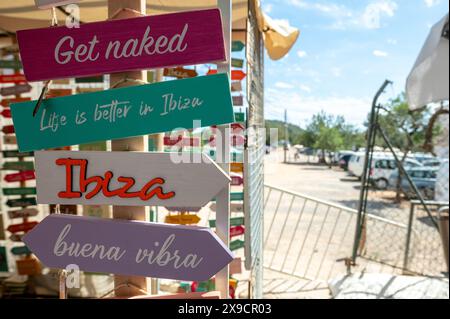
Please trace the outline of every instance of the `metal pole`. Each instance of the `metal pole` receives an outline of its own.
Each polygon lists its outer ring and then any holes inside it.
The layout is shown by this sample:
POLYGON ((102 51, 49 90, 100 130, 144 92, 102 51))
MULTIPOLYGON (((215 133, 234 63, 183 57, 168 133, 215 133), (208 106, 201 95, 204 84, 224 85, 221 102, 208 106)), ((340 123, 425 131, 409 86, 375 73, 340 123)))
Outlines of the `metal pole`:
POLYGON ((403 265, 403 272, 405 275, 405 270, 407 270, 410 247, 412 230, 412 226, 414 218, 415 207, 415 203, 411 203, 410 212, 408 222, 407 236, 406 238, 405 251, 403 265))
MULTIPOLYGON (((217 210, 216 211, 216 232, 218 236, 228 248, 229 244, 230 212, 230 185, 228 184, 216 197, 217 210)), ((227 61, 217 65, 218 73, 227 73, 230 77, 231 69, 231 55, 232 21, 232 0, 217 0, 218 7, 221 11, 224 38, 227 61)), ((230 173, 229 157, 230 157, 229 140, 230 125, 225 125, 217 127, 222 137, 222 142, 216 144, 217 161, 226 174, 230 173)), ((215 282, 216 290, 221 293, 221 298, 229 299, 229 268, 228 265, 215 275, 215 282)))
POLYGON ((373 100, 371 109, 366 148, 365 153, 364 166, 363 173, 361 179, 361 188, 360 195, 358 212, 356 224, 355 239, 353 248, 352 259, 353 264, 355 263, 360 239, 362 232, 361 228, 362 224, 363 215, 366 209, 367 195, 367 187, 368 185, 370 168, 372 160, 371 150, 372 146, 375 142, 374 136, 375 132, 375 128, 377 116, 377 103, 379 98, 389 84, 392 84, 392 81, 386 80, 377 92, 373 100))

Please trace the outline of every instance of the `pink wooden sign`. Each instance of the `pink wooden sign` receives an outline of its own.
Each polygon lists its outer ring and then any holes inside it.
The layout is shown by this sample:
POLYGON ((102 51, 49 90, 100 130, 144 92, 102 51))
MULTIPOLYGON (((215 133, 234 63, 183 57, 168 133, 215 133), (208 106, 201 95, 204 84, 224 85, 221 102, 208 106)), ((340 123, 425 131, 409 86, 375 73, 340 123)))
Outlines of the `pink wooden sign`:
POLYGON ((221 17, 219 9, 206 10, 133 18, 81 24, 80 28, 68 28, 64 26, 17 31, 17 35, 24 72, 28 81, 38 81, 61 78, 84 76, 135 70, 198 64, 222 61, 226 59, 222 29, 221 17))

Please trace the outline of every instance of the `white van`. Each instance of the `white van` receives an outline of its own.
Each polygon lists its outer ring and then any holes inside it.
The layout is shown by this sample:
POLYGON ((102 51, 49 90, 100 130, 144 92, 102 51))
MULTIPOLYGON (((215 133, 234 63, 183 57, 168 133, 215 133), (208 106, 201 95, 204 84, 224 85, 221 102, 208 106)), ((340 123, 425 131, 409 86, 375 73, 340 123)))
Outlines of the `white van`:
MULTIPOLYGON (((370 180, 377 189, 382 190, 386 190, 390 186, 389 181, 391 176, 398 168, 395 159, 391 156, 389 157, 380 157, 374 158, 370 172, 370 180)), ((404 164, 405 168, 411 168, 424 166, 416 160, 410 158, 406 158, 404 164)))
POLYGON ((355 176, 359 178, 362 176, 362 169, 364 165, 364 161, 365 153, 361 152, 358 152, 353 154, 349 161, 348 166, 348 170, 349 174, 355 176))

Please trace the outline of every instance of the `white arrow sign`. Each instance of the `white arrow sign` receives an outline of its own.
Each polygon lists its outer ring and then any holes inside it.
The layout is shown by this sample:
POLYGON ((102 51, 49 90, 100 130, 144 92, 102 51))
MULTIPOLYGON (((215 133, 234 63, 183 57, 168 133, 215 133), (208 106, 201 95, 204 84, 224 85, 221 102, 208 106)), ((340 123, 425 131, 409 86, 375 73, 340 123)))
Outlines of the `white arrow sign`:
POLYGON ((171 153, 110 152, 103 152, 39 151, 35 153, 37 184, 37 202, 43 204, 73 204, 96 205, 103 204, 128 206, 200 207, 205 205, 231 181, 230 177, 215 163, 207 155, 201 154, 201 163, 177 163, 172 160, 171 153))

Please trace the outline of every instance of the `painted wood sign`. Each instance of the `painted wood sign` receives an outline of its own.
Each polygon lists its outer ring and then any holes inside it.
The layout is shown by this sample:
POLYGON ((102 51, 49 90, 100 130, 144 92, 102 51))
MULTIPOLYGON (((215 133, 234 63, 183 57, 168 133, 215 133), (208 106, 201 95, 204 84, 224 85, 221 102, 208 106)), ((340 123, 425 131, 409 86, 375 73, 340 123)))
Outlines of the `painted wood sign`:
POLYGON ((229 247, 230 245, 230 250, 233 251, 239 249, 244 248, 245 244, 243 240, 238 240, 240 239, 232 241, 231 240, 229 247))
POLYGON ((20 275, 37 275, 41 273, 42 269, 40 262, 34 257, 28 257, 24 259, 20 259, 16 260, 17 273, 20 275))
POLYGON ((243 96, 239 95, 240 96, 233 96, 232 98, 233 102, 233 106, 242 106, 244 105, 244 101, 243 96))
POLYGON ((243 235, 245 233, 245 229, 244 226, 232 226, 234 227, 230 227, 230 238, 235 237, 243 235))
POLYGON ((0 240, 5 240, 4 226, 3 221, 3 216, 0 212, 0 240))
POLYGON ((9 109, 3 109, 0 113, 0 115, 4 117, 5 118, 11 118, 11 110, 9 109))
POLYGON ((32 89, 31 85, 27 84, 19 84, 17 85, 8 87, 4 87, 0 89, 0 95, 5 96, 13 95, 17 95, 30 92, 32 89))
POLYGON ((27 246, 16 246, 18 247, 14 247, 11 249, 11 253, 14 255, 27 255, 31 254, 31 252, 27 246))
POLYGON ((22 242, 23 234, 13 233, 15 234, 11 234, 9 238, 11 241, 16 242, 22 242))
MULTIPOLYGON (((243 80, 246 76, 246 74, 241 70, 232 70, 231 73, 231 80, 235 81, 239 81, 243 80)), ((210 69, 207 73, 207 75, 214 75, 218 73, 216 69, 210 69)))
POLYGON ((212 161, 207 155, 201 154, 201 163, 178 163, 171 158, 171 153, 108 152, 37 151, 35 155, 35 161, 37 180, 37 198, 39 203, 46 204, 103 204, 129 206, 201 207, 205 205, 229 183, 230 179, 217 164, 212 161))
POLYGON ((29 180, 34 180, 35 178, 35 173, 33 170, 29 170, 27 171, 22 171, 18 173, 16 173, 8 174, 4 176, 4 180, 9 183, 16 182, 21 182, 29 180))
POLYGON ((52 7, 55 7, 69 4, 76 3, 80 2, 82 0, 35 0, 35 2, 36 6, 40 9, 48 9, 52 7))
POLYGON ((198 76, 198 72, 197 74, 196 70, 183 68, 184 67, 179 67, 175 68, 165 68, 163 74, 164 76, 169 77, 174 77, 179 79, 190 78, 198 76))
POLYGON ((38 210, 33 208, 28 208, 30 209, 26 209, 18 210, 8 211, 8 217, 11 219, 20 218, 24 218, 33 217, 39 214, 38 210))
POLYGON ((14 103, 18 103, 22 102, 31 101, 31 98, 27 97, 20 97, 18 98, 14 98, 2 99, 0 103, 1 106, 6 107, 10 107, 10 104, 14 103))
POLYGON ((220 74, 213 77, 201 77, 116 89, 105 91, 44 100, 35 118, 32 114, 36 101, 15 104, 11 105, 12 114, 20 151, 54 148, 62 146, 80 144, 102 140, 115 139, 170 131, 176 128, 193 129, 195 120, 200 120, 202 126, 225 124, 234 122, 234 117, 227 75, 220 74))
POLYGON ((243 50, 245 46, 245 44, 241 41, 233 41, 232 44, 232 51, 234 52, 238 52, 243 50))
POLYGON ((34 228, 38 223, 39 222, 23 222, 25 223, 16 224, 12 224, 8 226, 7 230, 12 233, 23 232, 27 232, 34 228))
POLYGON ((231 178, 231 185, 234 186, 239 186, 243 185, 243 178, 241 176, 237 175, 232 175, 230 176, 231 178))
POLYGON ((68 28, 64 26, 18 31, 17 35, 24 72, 28 81, 40 81, 52 79, 93 75, 126 71, 208 63, 221 61, 225 60, 224 40, 222 32, 221 15, 219 9, 211 9, 197 11, 114 20, 104 22, 84 23, 78 28, 68 28))
POLYGON ((231 62, 232 67, 241 68, 243 67, 244 61, 245 60, 234 58, 233 59, 232 57, 231 62))
POLYGON ((6 249, 6 247, 2 246, 0 246, 0 272, 8 272, 9 269, 8 264, 6 249))
POLYGON ((47 93, 47 98, 51 98, 67 96, 72 95, 72 89, 49 89, 47 93))
POLYGON ((26 82, 26 79, 24 75, 19 73, 15 73, 17 74, 4 75, 0 75, 0 83, 22 83, 26 82))
POLYGON ((78 78, 75 79, 75 83, 102 83, 104 82, 104 78, 103 75, 96 75, 98 76, 94 76, 78 78))
MULTIPOLYGON (((232 217, 234 218, 230 218, 230 226, 239 226, 244 225, 244 217, 232 217)), ((216 220, 209 220, 209 227, 214 228, 216 227, 216 220)))
POLYGON ((174 146, 195 147, 199 147, 200 145, 200 140, 197 138, 184 137, 180 136, 176 139, 172 139, 171 137, 167 136, 165 137, 164 138, 164 145, 167 146, 174 146))
POLYGON ((15 135, 4 135, 3 138, 3 143, 6 145, 15 145, 17 144, 17 140, 15 135))
POLYGON ((236 112, 234 113, 235 117, 235 121, 238 122, 244 122, 245 120, 245 113, 241 112, 236 112))
POLYGON ((75 264, 85 271, 184 280, 207 280, 233 260, 233 255, 212 230, 200 227, 173 225, 122 220, 100 219, 96 218, 56 214, 47 216, 35 229, 23 237, 25 243, 31 250, 46 266, 54 268, 64 268, 70 264, 75 264))
POLYGON ((34 156, 34 152, 20 152, 16 150, 4 150, 6 151, 2 151, 2 156, 5 158, 25 157, 29 157, 34 156))
POLYGON ((230 163, 230 170, 235 173, 242 173, 243 171, 244 166, 243 163, 230 163))
POLYGON ((2 127, 2 132, 5 134, 13 134, 15 132, 14 127, 13 125, 6 125, 2 127))
POLYGON ((9 199, 6 203, 7 206, 10 207, 23 207, 32 206, 37 204, 36 199, 37 198, 31 197, 27 197, 25 198, 13 199, 9 199))
POLYGON ((16 170, 21 171, 34 170, 34 164, 33 162, 29 162, 22 161, 18 162, 4 162, 3 165, 2 170, 16 170))
POLYGON ((32 187, 22 187, 20 188, 3 188, 3 193, 5 196, 22 195, 35 195, 36 193, 36 188, 32 187))
POLYGON ((3 69, 18 69, 22 68, 22 65, 20 61, 14 60, 0 60, 0 68, 3 69))
POLYGON ((200 222, 200 217, 199 217, 195 214, 185 214, 179 213, 181 214, 170 214, 165 216, 165 218, 164 222, 170 224, 190 225, 197 224, 200 222))
POLYGON ((231 91, 234 92, 241 92, 242 90, 242 83, 239 81, 233 81, 231 84, 231 91))

